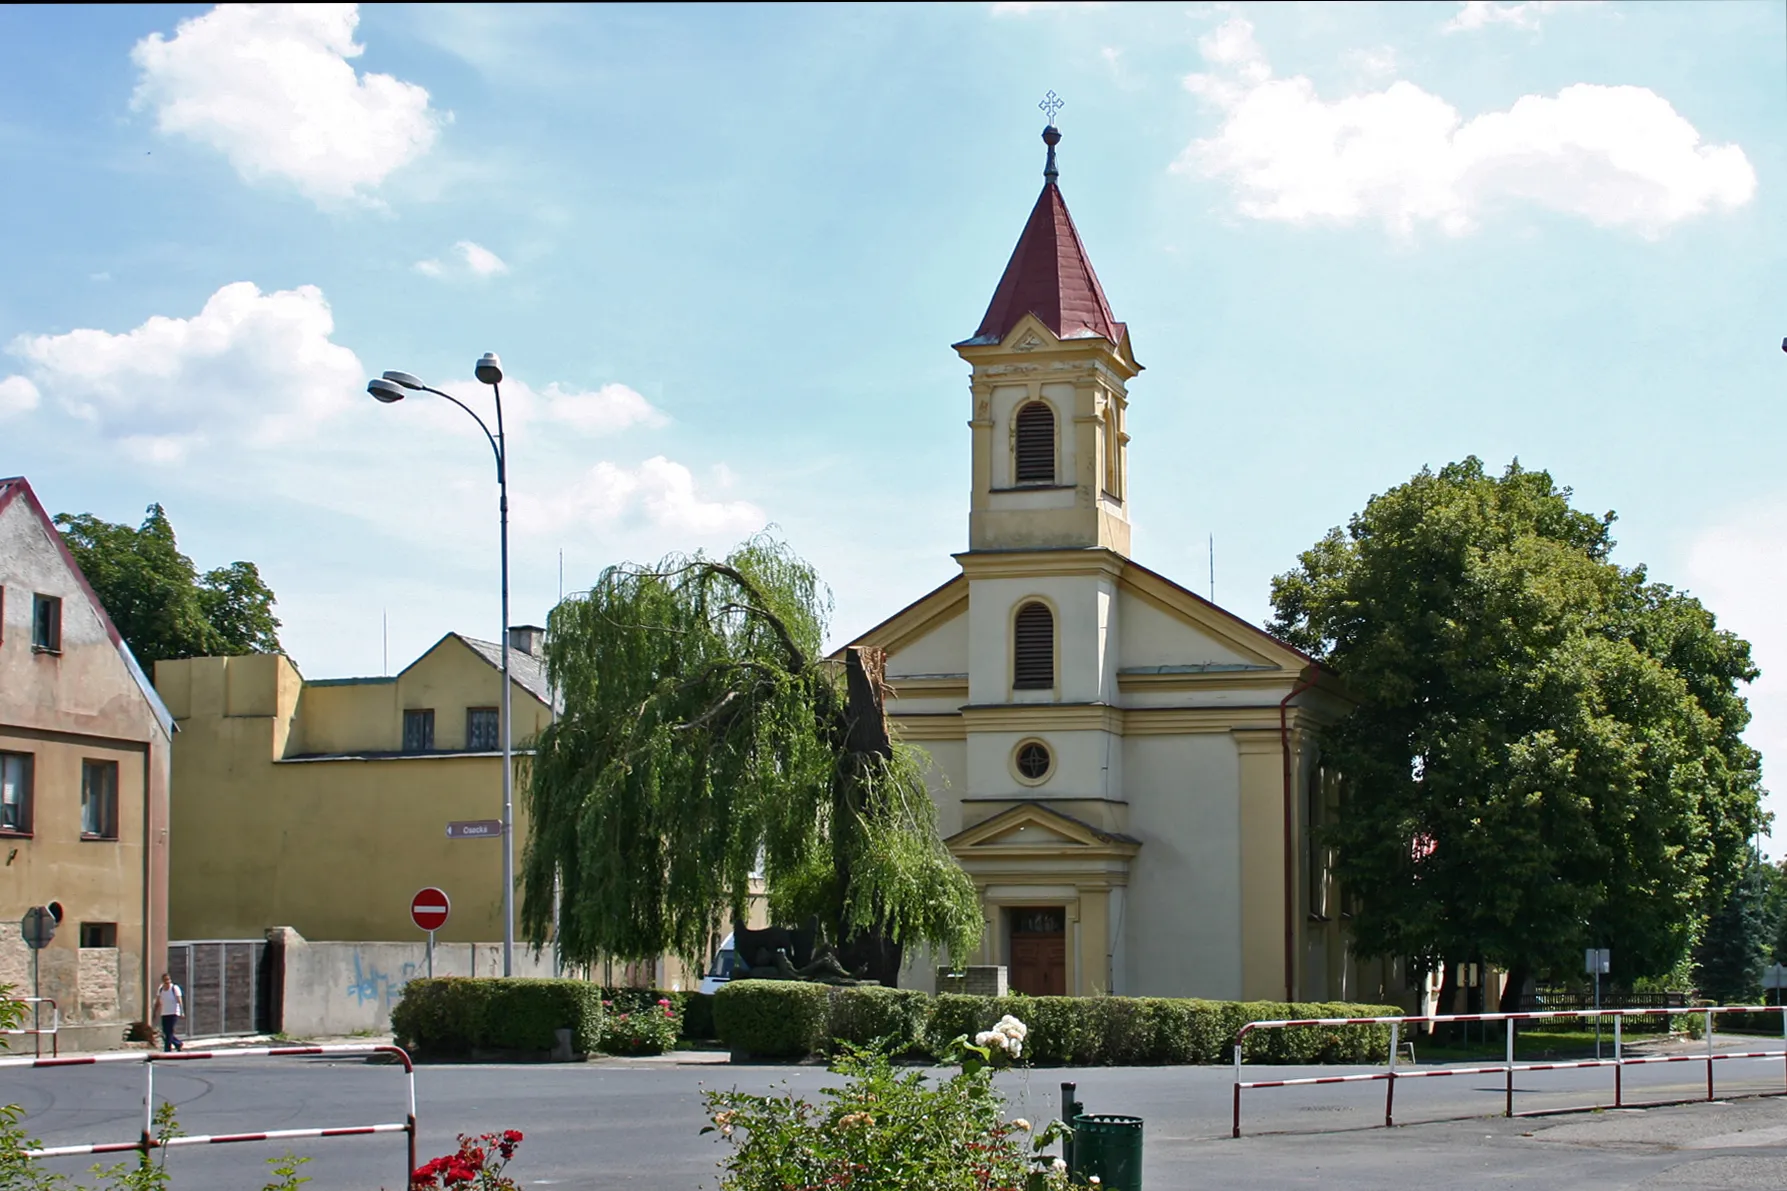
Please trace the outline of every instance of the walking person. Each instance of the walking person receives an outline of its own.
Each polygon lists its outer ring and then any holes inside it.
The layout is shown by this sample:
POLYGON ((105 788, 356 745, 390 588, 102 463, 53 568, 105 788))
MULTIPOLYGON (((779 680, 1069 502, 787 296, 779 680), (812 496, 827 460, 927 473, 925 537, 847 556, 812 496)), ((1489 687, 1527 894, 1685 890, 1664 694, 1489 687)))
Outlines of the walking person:
POLYGON ((174 1051, 183 1050, 183 1043, 176 1035, 176 1026, 179 1019, 184 1016, 182 989, 172 982, 169 974, 164 972, 161 976, 157 994, 158 1010, 161 1020, 164 1051, 174 1051))

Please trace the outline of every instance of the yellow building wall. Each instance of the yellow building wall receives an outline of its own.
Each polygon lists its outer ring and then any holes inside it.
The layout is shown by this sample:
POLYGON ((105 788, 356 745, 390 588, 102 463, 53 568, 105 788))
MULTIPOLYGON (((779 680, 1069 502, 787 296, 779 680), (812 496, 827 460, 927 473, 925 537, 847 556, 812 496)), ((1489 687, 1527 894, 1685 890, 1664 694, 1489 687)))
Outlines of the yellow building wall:
MULTIPOLYGON (((501 759, 495 755, 400 754, 404 708, 434 708, 437 751, 464 747, 465 709, 499 704, 501 673, 451 636, 396 679, 306 684, 284 657, 203 658, 158 663, 155 681, 180 725, 173 753, 171 936, 176 939, 255 938, 271 926, 290 926, 313 940, 400 940, 421 937, 407 915, 414 892, 431 884, 448 892, 453 911, 440 941, 496 941, 503 934, 500 838, 447 840, 448 821, 501 818, 501 759)), ((512 698, 517 748, 551 721, 547 706, 517 684, 512 698)), ((526 757, 517 757, 515 812, 518 868, 528 825, 522 784, 526 757)))

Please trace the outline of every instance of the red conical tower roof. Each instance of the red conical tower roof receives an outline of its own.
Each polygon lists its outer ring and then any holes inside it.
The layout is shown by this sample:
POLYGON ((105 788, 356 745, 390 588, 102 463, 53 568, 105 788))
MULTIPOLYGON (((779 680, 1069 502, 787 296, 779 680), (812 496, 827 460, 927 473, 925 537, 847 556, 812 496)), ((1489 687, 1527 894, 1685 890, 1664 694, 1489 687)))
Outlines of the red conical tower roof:
POLYGON ((977 331, 967 344, 1000 343, 1025 314, 1035 314, 1060 340, 1099 336, 1116 345, 1126 333, 1125 325, 1115 319, 1057 185, 1053 150, 1061 135, 1051 126, 1043 132, 1050 149, 1045 183, 977 331))

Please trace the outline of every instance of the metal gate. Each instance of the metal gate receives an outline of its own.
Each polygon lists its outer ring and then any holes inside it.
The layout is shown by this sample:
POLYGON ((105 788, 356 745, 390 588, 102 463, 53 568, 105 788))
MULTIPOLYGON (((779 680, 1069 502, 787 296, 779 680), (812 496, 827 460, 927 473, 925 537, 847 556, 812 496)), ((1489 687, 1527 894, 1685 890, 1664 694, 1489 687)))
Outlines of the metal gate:
POLYGON ((181 1034, 190 1037, 268 1033, 267 1011, 270 1000, 263 987, 268 977, 267 942, 262 939, 185 941, 169 943, 167 969, 174 982, 183 989, 186 1014, 181 1034))

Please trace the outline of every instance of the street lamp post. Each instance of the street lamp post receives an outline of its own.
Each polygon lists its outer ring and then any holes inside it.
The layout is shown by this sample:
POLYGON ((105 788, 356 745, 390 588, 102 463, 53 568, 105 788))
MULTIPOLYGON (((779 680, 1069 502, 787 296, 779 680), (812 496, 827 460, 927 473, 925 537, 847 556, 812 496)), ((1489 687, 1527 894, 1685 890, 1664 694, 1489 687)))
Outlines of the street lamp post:
POLYGON ((408 391, 427 392, 450 401, 470 415, 487 436, 494 453, 499 484, 502 628, 497 640, 502 660, 502 688, 500 706, 500 729, 502 740, 502 868, 504 929, 503 948, 503 976, 513 975, 514 915, 513 778, 509 623, 508 516, 506 452, 499 384, 503 377, 500 361, 494 353, 485 353, 475 366, 477 380, 492 387, 496 413, 496 430, 494 434, 476 412, 452 395, 427 385, 411 374, 389 370, 368 384, 368 393, 382 403, 390 404, 402 400, 408 391))

